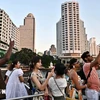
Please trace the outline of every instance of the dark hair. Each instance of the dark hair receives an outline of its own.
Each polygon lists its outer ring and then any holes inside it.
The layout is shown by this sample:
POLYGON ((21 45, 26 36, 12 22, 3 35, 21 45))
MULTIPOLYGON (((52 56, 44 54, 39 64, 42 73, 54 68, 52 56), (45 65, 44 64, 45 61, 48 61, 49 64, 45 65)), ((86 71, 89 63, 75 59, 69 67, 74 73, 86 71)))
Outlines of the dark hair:
POLYGON ((36 63, 40 62, 38 61, 42 59, 38 56, 36 56, 34 57, 33 58, 30 64, 30 70, 33 69, 34 69, 34 68, 36 64, 36 63))
POLYGON ((65 64, 65 60, 63 60, 63 64, 65 64))
POLYGON ((9 68, 9 70, 13 70, 13 69, 15 66, 16 64, 17 66, 18 60, 14 60, 11 64, 9 68))
POLYGON ((65 74, 67 74, 70 69, 68 68, 65 69, 65 74))
POLYGON ((73 68, 73 64, 78 60, 76 58, 72 58, 69 62, 70 66, 69 64, 69 67, 71 70, 73 68))
POLYGON ((89 54, 89 51, 84 52, 81 56, 81 58, 82 58, 84 62, 86 62, 85 58, 87 57, 87 54, 89 54))
POLYGON ((64 64, 60 63, 57 63, 55 66, 55 70, 53 71, 55 71, 57 75, 63 75, 65 72, 66 66, 65 68, 64 64))

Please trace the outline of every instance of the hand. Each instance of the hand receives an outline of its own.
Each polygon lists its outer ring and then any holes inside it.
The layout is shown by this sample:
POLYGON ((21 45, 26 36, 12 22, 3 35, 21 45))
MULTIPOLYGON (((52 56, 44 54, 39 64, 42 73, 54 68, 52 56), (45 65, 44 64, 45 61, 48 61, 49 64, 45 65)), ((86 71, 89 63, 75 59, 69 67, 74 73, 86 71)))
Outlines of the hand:
POLYGON ((87 87, 90 87, 91 85, 90 81, 88 84, 87 82, 87 87))
POLYGON ((10 40, 9 47, 13 47, 14 45, 14 41, 15 40, 11 41, 11 37, 10 40))
POLYGON ((48 78, 52 77, 54 74, 54 68, 52 68, 51 72, 48 73, 48 78))

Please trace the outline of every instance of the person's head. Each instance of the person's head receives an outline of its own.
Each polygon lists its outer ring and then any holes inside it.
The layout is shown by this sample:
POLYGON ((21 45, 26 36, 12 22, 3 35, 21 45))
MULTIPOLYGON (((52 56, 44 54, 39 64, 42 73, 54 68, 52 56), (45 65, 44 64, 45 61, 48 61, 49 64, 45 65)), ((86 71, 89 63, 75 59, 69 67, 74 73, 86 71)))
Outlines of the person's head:
POLYGON ((42 63, 41 62, 41 58, 39 56, 35 56, 35 58, 34 56, 31 62, 31 66, 30 64, 31 69, 36 69, 34 68, 39 69, 41 67, 42 63))
POLYGON ((84 62, 89 62, 93 61, 93 57, 90 55, 89 51, 84 52, 81 56, 81 58, 82 58, 84 62))
POLYGON ((20 62, 18 60, 14 60, 11 64, 9 68, 9 70, 13 70, 13 68, 19 68, 20 66, 20 62))
POLYGON ((58 63, 55 65, 55 69, 54 70, 56 75, 62 76, 65 72, 66 66, 65 68, 64 64, 60 63, 58 63))
POLYGON ((76 58, 72 58, 69 63, 69 65, 70 69, 75 68, 79 68, 80 67, 80 63, 79 62, 76 58))

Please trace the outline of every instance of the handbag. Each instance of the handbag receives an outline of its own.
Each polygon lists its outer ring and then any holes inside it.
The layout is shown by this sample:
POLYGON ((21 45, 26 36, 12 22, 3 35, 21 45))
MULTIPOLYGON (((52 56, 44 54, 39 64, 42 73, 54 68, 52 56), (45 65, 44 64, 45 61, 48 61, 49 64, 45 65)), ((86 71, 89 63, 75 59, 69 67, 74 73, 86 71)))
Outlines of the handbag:
POLYGON ((53 77, 56 84, 58 88, 63 95, 64 96, 57 97, 53 96, 54 98, 54 100, 58 100, 59 97, 59 100, 67 100, 66 99, 66 98, 62 91, 58 85, 54 77, 53 77), (60 99, 60 98, 61 98, 62 99, 60 99))
POLYGON ((44 96, 44 100, 52 100, 52 98, 48 95, 49 96, 44 96))

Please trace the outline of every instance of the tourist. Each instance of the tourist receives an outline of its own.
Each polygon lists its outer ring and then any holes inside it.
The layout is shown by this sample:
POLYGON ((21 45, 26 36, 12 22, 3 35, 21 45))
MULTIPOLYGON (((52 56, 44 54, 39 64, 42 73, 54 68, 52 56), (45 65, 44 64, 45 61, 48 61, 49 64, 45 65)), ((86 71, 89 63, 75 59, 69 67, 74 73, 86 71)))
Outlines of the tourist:
POLYGON ((69 78, 69 74, 70 70, 71 69, 67 68, 65 70, 65 77, 66 81, 67 81, 71 80, 69 78))
MULTIPOLYGON (((47 78, 45 79, 42 74, 40 70, 42 64, 41 63, 41 58, 39 56, 35 56, 32 61, 31 64, 31 69, 33 69, 31 75, 31 79, 32 85, 35 89, 35 93, 33 94, 44 93, 45 96, 48 96, 48 92, 47 85, 50 78, 51 77, 52 77, 54 73, 54 69, 51 70, 51 72, 49 72, 47 78)), ((34 100, 44 100, 43 96, 39 96, 39 97, 34 98, 34 100)))
POLYGON ((100 81, 98 75, 98 74, 95 67, 96 67, 97 64, 100 64, 100 51, 97 57, 96 57, 94 61, 93 58, 88 51, 87 51, 83 53, 81 57, 85 63, 83 66, 83 70, 85 74, 86 78, 90 72, 90 77, 88 78, 87 83, 90 83, 91 84, 90 87, 87 88, 85 92, 87 97, 87 100, 99 100, 98 95, 99 90, 100 92, 100 81))
POLYGON ((65 78, 64 77, 65 70, 66 68, 63 64, 59 63, 55 65, 55 70, 54 68, 55 74, 55 76, 50 78, 48 84, 49 87, 52 95, 54 99, 55 100, 66 100, 65 97, 65 89, 67 85, 67 82, 65 78))
POLYGON ((4 77, 5 84, 7 84, 9 77, 9 76, 13 70, 13 67, 10 65, 7 66, 7 71, 4 77))
POLYGON ((9 74, 8 79, 8 81, 6 87, 6 99, 14 98, 18 97, 27 96, 27 94, 28 96, 27 91, 25 87, 23 81, 24 83, 23 72, 21 68, 20 70, 20 64, 18 60, 14 60, 16 61, 13 61, 11 65, 13 69, 13 71, 9 74))
POLYGON ((71 84, 71 81, 69 77, 70 71, 70 70, 67 65, 67 68, 65 70, 65 78, 67 82, 67 87, 65 88, 65 92, 68 97, 69 97, 69 91, 70 93, 69 89, 71 84))
MULTIPOLYGON (((77 70, 80 66, 80 63, 79 62, 76 58, 72 58, 70 61, 69 69, 70 68, 69 76, 72 81, 73 86, 78 90, 81 90, 85 88, 87 88, 87 84, 83 85, 82 86, 82 82, 76 71, 77 71, 76 68, 77 70)), ((79 91, 78 94, 78 96, 79 100, 83 99, 82 98, 82 94, 81 91, 79 91)))
POLYGON ((14 44, 14 41, 10 41, 12 40, 10 39, 9 47, 7 51, 7 52, 4 57, 0 59, 0 66, 6 63, 10 58, 14 44))
MULTIPOLYGON (((0 59, 0 67, 7 62, 10 58, 14 44, 14 41, 10 41, 12 40, 10 39, 9 47, 4 57, 0 59)), ((1 72, 0 70, 0 89, 5 89, 6 87, 6 86, 2 77, 1 72)), ((2 93, 0 96, 0 99, 4 99, 5 97, 4 93, 3 95, 2 93)))

